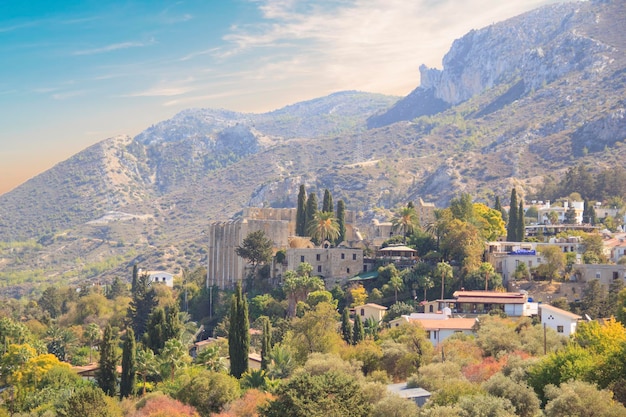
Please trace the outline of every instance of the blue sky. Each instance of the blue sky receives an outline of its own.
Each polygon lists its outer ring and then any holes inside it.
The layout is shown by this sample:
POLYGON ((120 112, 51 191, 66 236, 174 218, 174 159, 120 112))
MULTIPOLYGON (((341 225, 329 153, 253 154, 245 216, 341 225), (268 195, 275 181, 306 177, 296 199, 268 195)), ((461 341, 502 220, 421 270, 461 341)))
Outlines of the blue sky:
POLYGON ((356 90, 404 96, 419 84, 418 68, 421 63, 441 69, 441 60, 453 41, 472 29, 479 28, 554 1, 550 0, 322 0, 183 0, 179 1, 115 0, 1 0, 0 8, 0 194, 98 141, 119 134, 135 135, 149 126, 190 107, 209 107, 251 112, 269 111, 290 104, 344 90, 356 90))

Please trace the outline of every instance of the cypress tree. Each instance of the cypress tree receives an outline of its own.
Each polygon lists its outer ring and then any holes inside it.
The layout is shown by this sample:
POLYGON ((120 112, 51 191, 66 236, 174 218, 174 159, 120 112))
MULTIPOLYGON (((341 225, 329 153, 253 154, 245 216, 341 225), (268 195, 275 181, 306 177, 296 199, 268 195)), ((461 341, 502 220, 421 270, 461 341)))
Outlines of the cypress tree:
POLYGON ((353 329, 352 342, 353 345, 356 345, 364 339, 365 334, 363 325, 358 314, 355 314, 354 325, 353 329))
POLYGON ((511 192, 510 203, 509 215, 507 227, 507 241, 514 242, 518 241, 517 236, 518 219, 517 215, 518 205, 516 193, 516 189, 514 187, 511 192))
POLYGON ((300 185, 297 204, 296 223, 296 236, 306 236, 306 219, 307 221, 306 207, 307 197, 305 187, 304 185, 300 185))
POLYGON ((117 364, 117 357, 115 351, 115 346, 112 328, 108 323, 103 334, 103 338, 100 344, 100 350, 99 369, 96 373, 96 381, 99 387, 109 396, 115 396, 116 392, 117 374, 116 368, 117 364))
POLYGON ((322 212, 333 212, 333 203, 332 196, 329 190, 325 188, 324 193, 322 208, 322 212))
POLYGON ((519 242, 523 242, 525 235, 525 221, 523 205, 523 199, 519 204, 519 208, 517 212, 517 227, 516 234, 519 242))
POLYGON ((339 234, 337 238, 337 242, 335 243, 340 243, 344 241, 346 237, 345 216, 345 204, 343 200, 339 200, 337 204, 336 216, 339 228, 339 234))
POLYGON ((349 344, 352 343, 352 328, 351 324, 349 320, 349 313, 348 308, 344 308, 342 315, 341 326, 342 337, 344 341, 349 344))
POLYGON ((506 224, 507 220, 508 222, 508 214, 503 208, 501 204, 500 197, 498 196, 496 196, 494 207, 495 210, 499 211, 502 215, 502 218, 506 224))
POLYGON ((136 290, 138 279, 138 268, 137 264, 134 264, 133 267, 132 275, 131 288, 131 293, 134 294, 136 290))
POLYGON ((240 378, 242 374, 246 372, 248 368, 248 358, 250 341, 249 330, 248 308, 247 302, 242 293, 241 283, 238 282, 231 302, 229 335, 228 334, 231 375, 240 378))
POLYGON ((261 370, 267 370, 269 366, 270 362, 271 348, 271 340, 272 334, 271 325, 270 321, 268 317, 263 317, 262 335, 261 352, 261 370))
POLYGON ((306 210, 306 214, 305 236, 309 234, 306 231, 309 226, 313 221, 316 214, 318 210, 318 202, 316 194, 317 193, 311 192, 308 197, 307 201, 306 210))
POLYGON ((160 353, 164 346, 165 341, 169 339, 165 336, 166 319, 165 310, 161 307, 157 307, 150 315, 150 317, 146 326, 146 330, 142 338, 144 346, 152 350, 156 354, 160 353))
POLYGON ((120 384, 120 397, 122 398, 130 396, 134 394, 136 376, 135 353, 136 348, 135 341, 135 337, 132 328, 128 328, 123 346, 122 363, 122 370, 120 384))

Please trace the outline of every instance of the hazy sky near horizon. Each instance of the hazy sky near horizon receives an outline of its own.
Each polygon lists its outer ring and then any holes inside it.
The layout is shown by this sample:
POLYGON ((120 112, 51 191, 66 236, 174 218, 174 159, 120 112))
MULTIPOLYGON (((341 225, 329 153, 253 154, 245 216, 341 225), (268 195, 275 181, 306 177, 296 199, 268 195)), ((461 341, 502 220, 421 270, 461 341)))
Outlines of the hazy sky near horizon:
POLYGON ((454 40, 468 32, 522 13, 555 0, 248 0, 54 0, 2 0, 0 6, 0 195, 94 143, 117 134, 136 135, 152 124, 171 117, 184 108, 207 107, 249 112, 264 112, 345 89, 404 96, 420 84, 418 69, 421 64, 441 69, 442 59, 454 40))

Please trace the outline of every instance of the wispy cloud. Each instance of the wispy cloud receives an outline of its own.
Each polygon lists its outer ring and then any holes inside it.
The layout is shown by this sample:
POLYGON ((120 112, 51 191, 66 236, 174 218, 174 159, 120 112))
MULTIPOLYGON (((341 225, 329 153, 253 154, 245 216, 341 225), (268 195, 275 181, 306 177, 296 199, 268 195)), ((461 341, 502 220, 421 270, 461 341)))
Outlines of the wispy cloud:
POLYGON ((124 95, 124 97, 166 97, 182 95, 188 93, 194 89, 190 87, 156 87, 146 90, 137 92, 124 95))
POLYGON ((513 16, 554 0, 469 0, 462 2, 451 0, 356 0, 307 2, 295 0, 250 0, 257 6, 263 18, 260 23, 234 26, 223 38, 227 46, 213 52, 215 56, 224 59, 247 56, 284 54, 293 57, 288 67, 271 66, 275 77, 289 77, 293 74, 307 74, 341 87, 400 93, 407 93, 409 88, 417 85, 419 64, 440 67, 442 57, 454 40, 467 32, 513 16))
POLYGON ((95 48, 76 51, 72 55, 90 55, 97 54, 106 53, 118 50, 126 49, 130 48, 143 47, 151 45, 155 43, 154 40, 147 42, 133 42, 131 41, 127 42, 115 43, 111 44, 101 47, 95 48))
POLYGON ((76 90, 72 91, 69 91, 52 94, 52 98, 56 100, 64 100, 79 96, 81 96, 87 93, 87 90, 76 90))
POLYGON ((22 29, 36 26, 41 22, 35 21, 27 21, 29 22, 17 23, 12 25, 4 26, 0 26, 0 33, 4 33, 11 32, 22 29))

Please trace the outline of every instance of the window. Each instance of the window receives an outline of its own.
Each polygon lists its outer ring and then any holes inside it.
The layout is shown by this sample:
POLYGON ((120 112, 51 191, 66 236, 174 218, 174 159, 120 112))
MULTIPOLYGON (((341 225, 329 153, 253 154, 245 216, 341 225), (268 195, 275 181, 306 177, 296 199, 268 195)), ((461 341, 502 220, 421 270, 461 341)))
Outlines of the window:
POLYGON ((319 265, 317 267, 317 272, 320 273, 322 272, 322 267, 323 266, 319 265))
POLYGON ((557 327, 557 332, 560 333, 564 333, 564 326, 560 325, 558 326, 557 327))
POLYGON ((362 307, 360 310, 360 315, 363 316, 365 315, 365 311, 362 307))
POLYGON ((341 253, 341 259, 345 259, 345 254, 343 253, 341 253))
POLYGON ((350 273, 350 268, 347 268, 347 271, 345 272, 350 273))
POLYGON ((614 271, 613 274, 613 280, 615 280, 619 278, 618 272, 616 271, 614 271))
POLYGON ((319 254, 316 255, 316 260, 319 261, 321 260, 321 255, 319 254))
POLYGON ((601 274, 598 270, 595 274, 595 278, 598 279, 602 278, 601 277, 601 274))
POLYGON ((305 262, 305 257, 303 254, 300 258, 301 263, 302 262, 305 262))

